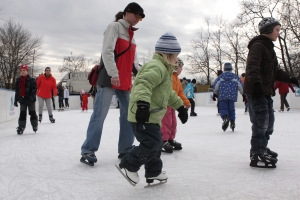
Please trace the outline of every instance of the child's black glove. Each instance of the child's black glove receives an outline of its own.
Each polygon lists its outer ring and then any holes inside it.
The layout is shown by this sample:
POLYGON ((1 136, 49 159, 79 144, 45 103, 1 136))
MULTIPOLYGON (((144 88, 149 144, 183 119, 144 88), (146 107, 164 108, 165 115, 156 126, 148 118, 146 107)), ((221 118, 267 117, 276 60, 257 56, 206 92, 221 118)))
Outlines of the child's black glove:
POLYGON ((149 121, 150 114, 149 107, 150 109, 150 104, 148 102, 142 101, 137 101, 137 109, 135 118, 136 118, 137 123, 145 124, 145 123, 149 121))
POLYGON ((298 78, 293 77, 290 79, 290 83, 294 84, 298 87, 299 87, 299 83, 297 79, 298 78))
POLYGON ((213 101, 216 101, 216 98, 218 98, 218 95, 217 94, 213 94, 213 98, 212 96, 213 101))
POLYGON ((262 97, 263 95, 263 89, 261 83, 258 82, 254 83, 253 88, 253 96, 252 94, 253 98, 257 98, 258 99, 262 97))
POLYGON ((179 112, 178 115, 179 119, 181 120, 182 124, 185 124, 187 122, 188 118, 188 111, 185 107, 184 109, 184 106, 182 106, 178 108, 177 111, 179 112))
POLYGON ((14 106, 17 107, 18 107, 17 101, 14 101, 14 106))

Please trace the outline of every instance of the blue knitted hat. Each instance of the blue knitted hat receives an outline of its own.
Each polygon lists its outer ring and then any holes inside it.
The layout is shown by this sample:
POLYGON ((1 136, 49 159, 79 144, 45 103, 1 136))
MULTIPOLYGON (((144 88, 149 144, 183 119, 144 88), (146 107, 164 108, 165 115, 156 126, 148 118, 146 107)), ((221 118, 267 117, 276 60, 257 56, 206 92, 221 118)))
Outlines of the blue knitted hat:
POLYGON ((233 67, 232 69, 232 66, 230 62, 228 62, 224 64, 224 66, 223 70, 226 71, 232 71, 233 67))
POLYGON ((181 52, 181 48, 178 42, 176 37, 170 32, 167 32, 161 36, 157 42, 155 46, 155 52, 159 53, 170 54, 178 54, 181 52))

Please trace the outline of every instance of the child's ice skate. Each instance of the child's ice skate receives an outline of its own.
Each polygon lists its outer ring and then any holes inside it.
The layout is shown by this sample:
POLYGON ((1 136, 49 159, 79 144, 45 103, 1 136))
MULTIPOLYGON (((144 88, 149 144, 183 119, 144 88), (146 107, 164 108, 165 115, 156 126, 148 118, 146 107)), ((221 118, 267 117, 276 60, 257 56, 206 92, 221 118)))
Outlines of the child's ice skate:
POLYGON ((229 121, 226 115, 223 119, 222 128, 224 132, 225 132, 229 125, 229 121))
POLYGON ((34 126, 32 127, 34 132, 35 132, 35 134, 38 129, 38 127, 36 126, 34 126))
POLYGON ((250 164, 251 167, 264 168, 276 168, 277 159, 276 158, 272 158, 268 153, 251 153, 250 156, 251 161, 250 164), (262 165, 259 163, 263 163, 262 165))
POLYGON ((182 146, 181 143, 180 143, 175 140, 168 140, 169 144, 175 149, 173 150, 182 150, 182 146))
POLYGON ((83 154, 80 160, 80 162, 81 162, 90 166, 94 166, 94 162, 95 163, 97 162, 97 158, 96 158, 95 154, 91 153, 86 153, 88 154, 83 154))
POLYGON ((38 118, 38 120, 41 124, 42 119, 42 115, 39 115, 38 118))
POLYGON ((55 118, 54 120, 53 115, 49 115, 49 119, 51 123, 55 123, 55 118))
POLYGON ((138 183, 140 179, 139 180, 139 176, 137 172, 131 172, 129 171, 125 168, 119 167, 121 166, 116 164, 115 166, 128 182, 133 186, 134 186, 138 183), (121 170, 124 169, 124 172, 121 170))
POLYGON ((234 133, 235 125, 235 121, 230 121, 230 127, 234 133))
POLYGON ((22 133, 23 135, 24 129, 23 127, 17 127, 17 134, 21 135, 22 133))
POLYGON ((148 183, 147 187, 146 185, 145 188, 148 187, 154 186, 166 183, 168 178, 168 176, 167 176, 165 171, 162 171, 162 173, 156 177, 154 177, 146 178, 146 182, 148 183), (153 184, 154 180, 158 180, 160 182, 158 183, 154 183, 153 184))
POLYGON ((173 148, 168 141, 167 141, 163 143, 162 152, 171 153, 173 153, 173 148))

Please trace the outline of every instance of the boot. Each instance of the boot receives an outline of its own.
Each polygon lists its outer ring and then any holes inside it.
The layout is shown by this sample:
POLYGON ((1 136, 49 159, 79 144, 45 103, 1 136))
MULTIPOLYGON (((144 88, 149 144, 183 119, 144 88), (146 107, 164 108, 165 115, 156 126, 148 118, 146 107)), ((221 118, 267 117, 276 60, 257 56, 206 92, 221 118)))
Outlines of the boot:
POLYGON ((55 118, 54 120, 53 115, 49 115, 49 119, 51 123, 55 123, 55 118))
POLYGON ((193 112, 192 113, 191 111, 190 116, 197 116, 197 113, 193 112))
POLYGON ((42 115, 40 114, 39 113, 38 120, 41 124, 42 119, 42 115))
POLYGON ((222 128, 224 132, 225 132, 229 125, 229 121, 226 115, 223 119, 222 128))
POLYGON ((163 143, 162 152, 170 153, 173 153, 173 148, 168 141, 166 141, 163 143))
POLYGON ((181 143, 180 143, 175 140, 168 140, 169 144, 175 149, 173 150, 181 150, 182 148, 182 147, 181 143))
POLYGON ((235 121, 231 120, 233 121, 230 121, 230 127, 232 130, 233 131, 234 131, 235 125, 235 121))

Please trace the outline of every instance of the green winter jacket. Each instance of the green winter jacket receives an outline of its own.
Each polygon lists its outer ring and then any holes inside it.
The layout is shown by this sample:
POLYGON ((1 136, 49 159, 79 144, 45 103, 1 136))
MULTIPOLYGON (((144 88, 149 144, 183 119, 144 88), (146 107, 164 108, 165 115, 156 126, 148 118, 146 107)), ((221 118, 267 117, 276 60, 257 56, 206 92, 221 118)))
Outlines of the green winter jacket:
POLYGON ((128 114, 128 121, 132 122, 136 122, 135 115, 137 108, 137 101, 144 101, 150 103, 150 117, 148 123, 157 124, 161 126, 161 121, 165 114, 167 106, 177 109, 181 106, 183 106, 183 102, 172 89, 172 71, 169 72, 167 68, 168 64, 164 62, 162 56, 155 54, 152 59, 141 68, 138 73, 134 81, 133 87, 130 96, 130 100, 128 114))

